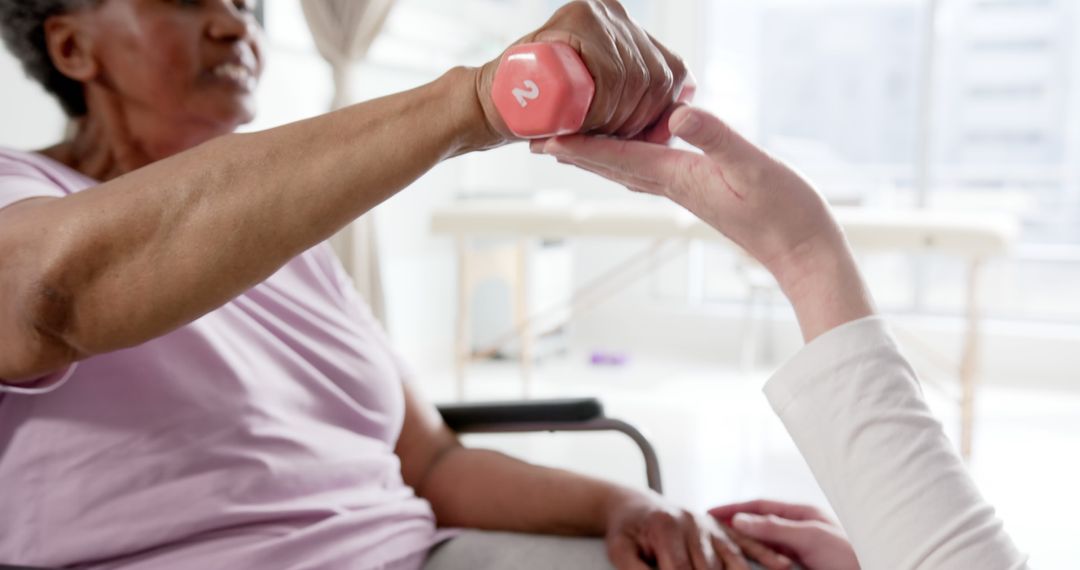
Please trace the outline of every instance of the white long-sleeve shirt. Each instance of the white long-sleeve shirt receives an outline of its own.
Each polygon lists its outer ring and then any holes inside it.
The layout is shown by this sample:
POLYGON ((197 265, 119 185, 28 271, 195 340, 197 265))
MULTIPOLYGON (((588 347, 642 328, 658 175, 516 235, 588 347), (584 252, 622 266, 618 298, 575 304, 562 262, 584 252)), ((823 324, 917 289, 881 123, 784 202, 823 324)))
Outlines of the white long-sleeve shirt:
POLYGON ((803 455, 849 536, 864 570, 998 570, 1027 568, 1026 557, 1016 548, 993 509, 982 496, 940 424, 927 407, 913 369, 899 351, 882 318, 871 317, 841 326, 812 341, 768 382, 764 391, 803 455))

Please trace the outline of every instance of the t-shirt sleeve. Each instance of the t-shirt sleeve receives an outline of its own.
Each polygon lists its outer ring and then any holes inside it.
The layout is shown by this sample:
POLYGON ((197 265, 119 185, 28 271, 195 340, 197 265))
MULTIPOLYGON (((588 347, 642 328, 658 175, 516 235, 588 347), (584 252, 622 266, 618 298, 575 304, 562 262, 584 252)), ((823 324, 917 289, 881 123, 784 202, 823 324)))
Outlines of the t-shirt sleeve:
POLYGON ((16 385, 12 384, 8 384, 2 379, 0 379, 0 395, 8 393, 22 395, 43 395, 58 389, 62 386, 70 379, 78 364, 73 363, 56 372, 37 379, 29 383, 16 385))
POLYGON ((47 197, 64 197, 66 193, 43 173, 30 165, 4 156, 0 156, 0 209, 20 201, 32 198, 47 197))
MULTIPOLYGON (((0 209, 26 199, 45 197, 64 197, 66 194, 58 185, 37 169, 29 165, 7 157, 0 156, 0 209)), ((73 364, 63 369, 29 383, 17 385, 7 384, 0 377, 0 394, 9 393, 27 395, 35 395, 47 393, 57 389, 69 379, 75 368, 73 364)))

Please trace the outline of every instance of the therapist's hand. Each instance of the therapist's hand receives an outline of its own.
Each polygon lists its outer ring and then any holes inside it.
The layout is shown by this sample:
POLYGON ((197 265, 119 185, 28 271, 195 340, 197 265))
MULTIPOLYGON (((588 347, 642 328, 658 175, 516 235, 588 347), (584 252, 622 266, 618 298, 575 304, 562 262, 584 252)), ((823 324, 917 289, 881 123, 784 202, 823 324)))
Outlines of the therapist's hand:
POLYGON ((755 560, 768 570, 787 570, 792 567, 791 560, 754 539, 732 530, 713 517, 696 515, 669 505, 656 495, 636 492, 617 495, 607 508, 606 541, 609 558, 618 570, 648 570, 651 564, 659 570, 750 570, 745 557, 755 560))
POLYGON ((760 500, 715 508, 709 512, 720 521, 730 524, 740 533, 758 540, 789 555, 800 562, 808 570, 859 570, 860 566, 853 549, 838 525, 814 506, 800 505, 760 500))
POLYGON ((572 164, 622 184, 635 191, 664 196, 680 204, 735 242, 764 265, 775 277, 794 306, 807 341, 839 325, 872 314, 874 309, 844 236, 822 196, 796 172, 747 141, 718 118, 701 109, 681 105, 671 114, 669 125, 671 132, 704 152, 684 151, 646 142, 580 135, 532 142, 532 151, 555 156, 561 162, 572 164))
MULTIPOLYGON (((577 51, 593 76, 596 86, 596 92, 583 127, 583 132, 606 134, 629 138, 642 134, 672 107, 688 74, 687 68, 681 59, 652 37, 629 17, 623 6, 617 0, 576 0, 561 7, 544 26, 517 41, 514 45, 536 42, 563 42, 577 51)), ((477 82, 477 96, 490 127, 502 142, 514 140, 514 136, 506 126, 491 99, 492 88, 500 57, 481 68, 477 82)))

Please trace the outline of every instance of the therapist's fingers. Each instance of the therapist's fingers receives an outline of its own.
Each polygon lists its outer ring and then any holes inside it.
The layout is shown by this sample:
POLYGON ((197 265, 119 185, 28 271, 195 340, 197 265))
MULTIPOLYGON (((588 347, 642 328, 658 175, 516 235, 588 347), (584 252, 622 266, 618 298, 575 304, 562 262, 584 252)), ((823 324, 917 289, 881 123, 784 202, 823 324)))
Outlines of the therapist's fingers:
POLYGON ((576 165, 628 186, 645 186, 647 192, 671 198, 701 216, 701 201, 708 198, 723 209, 746 199, 744 180, 726 174, 724 166, 700 153, 678 150, 651 143, 579 136, 550 139, 544 146, 544 151, 555 155, 561 161, 576 165), (707 197, 702 192, 714 188, 718 190, 707 197))
POLYGON ((718 117, 700 108, 684 105, 675 109, 668 121, 672 134, 700 149, 707 155, 718 162, 722 166, 731 166, 761 159, 763 153, 718 117))
POLYGON ((763 515, 775 515, 790 520, 798 521, 813 520, 825 522, 832 522, 821 510, 813 506, 768 500, 756 500, 752 501, 721 506, 709 510, 709 514, 721 521, 727 523, 737 514, 744 513, 763 515))
POLYGON ((782 518, 775 515, 762 515, 740 514, 733 521, 734 525, 738 531, 745 535, 767 543, 783 545, 799 553, 803 552, 821 542, 826 532, 819 521, 794 521, 782 518))
POLYGON ((794 567, 791 558, 773 548, 766 546, 762 543, 741 533, 728 525, 723 525, 725 532, 747 557, 755 561, 768 570, 790 570, 794 567))
POLYGON ((636 192, 657 195, 664 195, 664 187, 654 182, 649 181, 637 178, 632 175, 605 167, 601 165, 581 160, 576 160, 563 158, 559 158, 558 161, 563 164, 571 165, 622 185, 627 188, 636 192))
POLYGON ((686 162, 693 159, 693 153, 666 148, 658 145, 637 141, 576 135, 551 139, 539 147, 540 152, 573 162, 581 162, 602 166, 612 171, 663 186, 671 185, 678 174, 686 169, 686 162))
POLYGON ((750 570, 749 565, 740 548, 728 539, 719 539, 713 535, 712 540, 714 549, 722 563, 722 568, 729 570, 750 570))
POLYGON ((662 193, 669 181, 663 178, 657 178, 648 174, 644 175, 640 174, 636 171, 621 169, 608 164, 580 156, 561 156, 556 158, 559 162, 572 165, 591 170, 598 173, 603 172, 605 176, 619 182, 651 188, 653 193, 662 193))
POLYGON ((662 114, 659 120, 638 135, 635 140, 661 145, 667 145, 671 143, 673 138, 670 127, 670 120, 675 111, 684 105, 678 104, 670 107, 662 114))
POLYGON ((766 185, 759 179, 778 166, 767 154, 757 148, 717 117, 699 108, 683 105, 676 108, 668 122, 673 134, 702 150, 704 155, 669 148, 648 142, 576 135, 549 139, 532 147, 535 152, 541 152, 572 161, 599 165, 616 172, 627 173, 659 185, 669 192, 668 196, 679 200, 678 195, 699 196, 702 188, 718 187, 723 190, 717 196, 745 200, 748 191, 754 191, 766 185))

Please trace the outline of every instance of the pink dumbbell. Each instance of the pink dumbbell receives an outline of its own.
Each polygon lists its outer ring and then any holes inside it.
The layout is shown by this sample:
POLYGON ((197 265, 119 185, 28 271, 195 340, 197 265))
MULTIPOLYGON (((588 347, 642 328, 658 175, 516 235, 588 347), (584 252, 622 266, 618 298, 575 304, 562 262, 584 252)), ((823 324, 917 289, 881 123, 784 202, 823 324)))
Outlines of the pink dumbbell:
POLYGON ((492 96, 495 104, 506 124, 515 135, 524 138, 541 138, 576 133, 582 128, 595 92, 595 83, 588 69, 573 48, 563 43, 530 43, 511 48, 503 56, 495 77, 492 96))
MULTIPOLYGON (((574 49, 563 43, 526 43, 510 49, 503 56, 496 74, 493 87, 493 100, 500 114, 512 132, 522 138, 542 138, 576 133, 581 130, 595 94, 595 83, 588 69, 574 49)), ((685 102, 690 101, 697 86, 689 77, 678 100, 685 102)))

